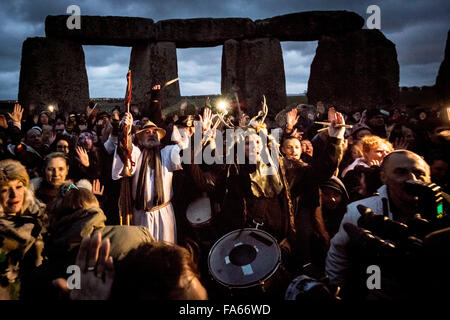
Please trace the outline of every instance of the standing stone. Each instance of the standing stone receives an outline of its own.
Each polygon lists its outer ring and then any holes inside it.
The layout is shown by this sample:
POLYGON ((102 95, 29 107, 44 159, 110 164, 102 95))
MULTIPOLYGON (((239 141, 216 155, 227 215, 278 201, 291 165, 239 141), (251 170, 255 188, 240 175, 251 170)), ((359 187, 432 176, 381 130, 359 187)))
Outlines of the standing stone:
POLYGON ((263 95, 265 95, 267 104, 269 108, 269 115, 273 117, 286 106, 286 97, 285 76, 282 52, 280 43, 277 39, 263 38, 258 39, 238 41, 234 40, 229 40, 224 43, 222 58, 222 94, 231 96, 232 98, 236 89, 241 105, 251 117, 255 115, 261 110, 263 95))
POLYGON ((446 104, 450 103, 450 30, 449 30, 446 44, 444 60, 441 64, 436 80, 436 89, 438 96, 442 103, 446 104))
POLYGON ((22 106, 27 110, 30 103, 42 104, 45 106, 52 104, 58 106, 59 111, 84 111, 89 102, 89 91, 88 80, 85 65, 84 51, 81 45, 67 40, 35 37, 26 39, 23 44, 18 99, 22 106))
MULTIPOLYGON (((133 87, 131 105, 136 105, 141 110, 150 105, 151 88, 155 85, 160 84, 161 88, 166 82, 178 77, 177 68, 177 62, 176 47, 173 42, 158 42, 156 43, 149 43, 137 45, 132 48, 130 62, 130 69, 132 73, 132 83, 133 87)), ((162 109, 177 103, 180 99, 180 93, 179 82, 176 82, 161 90, 162 109)))
POLYGON ((320 100, 327 106, 335 106, 340 110, 348 108, 352 110, 363 108, 389 108, 398 102, 399 94, 399 67, 395 45, 390 41, 378 30, 361 30, 342 35, 330 37, 325 35, 320 39, 311 68, 308 86, 308 104, 315 104, 320 100))

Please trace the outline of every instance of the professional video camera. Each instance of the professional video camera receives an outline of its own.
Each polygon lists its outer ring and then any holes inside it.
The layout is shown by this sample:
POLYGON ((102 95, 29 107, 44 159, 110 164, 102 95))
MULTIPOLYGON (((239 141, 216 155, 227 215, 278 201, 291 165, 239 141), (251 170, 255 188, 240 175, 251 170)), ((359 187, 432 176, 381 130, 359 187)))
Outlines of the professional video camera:
POLYGON ((418 197, 418 210, 422 217, 432 223, 436 228, 441 227, 443 222, 448 220, 444 212, 444 194, 439 186, 434 183, 428 183, 418 180, 410 180, 406 182, 406 192, 417 197, 418 197))
POLYGON ((381 238, 393 241, 403 241, 411 236, 416 237, 421 239, 431 232, 450 226, 450 216, 444 211, 444 194, 439 186, 433 183, 428 183, 421 181, 416 181, 410 180, 406 182, 406 192, 418 198, 417 213, 406 225, 390 219, 384 215, 374 213, 369 208, 359 205, 357 208, 361 216, 358 221, 358 226, 371 232, 381 238))
POLYGON ((286 293, 286 299, 295 300, 326 300, 340 298, 346 300, 385 299, 428 299, 441 298, 449 295, 450 289, 450 229, 449 216, 445 211, 445 202, 449 199, 436 184, 419 181, 407 181, 407 192, 418 198, 417 214, 407 224, 392 220, 382 214, 373 212, 370 208, 362 205, 357 206, 360 216, 357 225, 346 223, 342 226, 350 238, 350 242, 346 249, 352 265, 348 271, 349 278, 346 287, 339 293, 339 288, 332 287, 327 283, 326 279, 316 280, 303 275, 293 280, 286 293), (381 271, 381 290, 369 290, 366 281, 368 279, 367 266, 378 266, 381 271))
POLYGON ((363 297, 374 294, 379 298, 388 299, 418 297, 423 298, 427 294, 443 291, 450 286, 449 276, 441 272, 444 261, 449 261, 450 232, 448 215, 444 211, 444 200, 440 187, 434 184, 414 181, 407 181, 407 192, 418 197, 418 208, 419 212, 406 224, 392 220, 383 215, 374 213, 371 209, 361 205, 356 206, 361 215, 357 226, 347 223, 343 226, 351 240, 347 250, 353 266, 351 270, 352 276, 350 282, 350 298, 363 297), (371 265, 375 265, 380 268, 383 280, 382 290, 376 291, 368 290, 365 281, 367 277, 366 268, 371 265))

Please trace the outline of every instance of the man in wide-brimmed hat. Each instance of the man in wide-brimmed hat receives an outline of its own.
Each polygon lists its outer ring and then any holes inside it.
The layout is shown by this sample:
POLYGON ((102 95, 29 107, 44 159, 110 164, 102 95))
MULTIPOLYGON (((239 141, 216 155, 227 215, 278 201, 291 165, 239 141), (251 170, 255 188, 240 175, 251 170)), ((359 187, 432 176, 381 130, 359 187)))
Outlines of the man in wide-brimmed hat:
MULTIPOLYGON (((131 176, 131 194, 133 202, 133 215, 132 224, 145 226, 149 228, 151 234, 156 240, 173 243, 177 243, 175 217, 173 207, 171 203, 172 193, 172 179, 173 171, 181 169, 181 163, 179 155, 180 149, 179 145, 171 145, 161 148, 161 139, 166 135, 166 131, 158 126, 150 120, 146 120, 135 133, 136 141, 139 146, 132 144, 131 156, 130 162, 124 155, 124 147, 120 145, 117 147, 113 162, 112 177, 117 180, 125 176, 127 171, 131 176)), ((129 128, 128 134, 130 137, 133 123, 133 116, 127 112, 121 121, 129 128)))

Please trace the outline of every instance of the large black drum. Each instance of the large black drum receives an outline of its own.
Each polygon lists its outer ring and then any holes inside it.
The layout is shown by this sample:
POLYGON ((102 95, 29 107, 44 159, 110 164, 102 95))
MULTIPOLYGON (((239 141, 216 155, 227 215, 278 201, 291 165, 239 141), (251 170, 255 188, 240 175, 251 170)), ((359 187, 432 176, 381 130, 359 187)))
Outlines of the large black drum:
POLYGON ((265 231, 251 228, 246 228, 233 231, 225 235, 216 242, 211 249, 209 254, 208 261, 209 272, 214 280, 224 287, 227 288, 232 296, 248 296, 252 297, 255 292, 264 293, 268 292, 277 278, 275 275, 279 273, 281 262, 281 253, 280 248, 275 238, 265 231))

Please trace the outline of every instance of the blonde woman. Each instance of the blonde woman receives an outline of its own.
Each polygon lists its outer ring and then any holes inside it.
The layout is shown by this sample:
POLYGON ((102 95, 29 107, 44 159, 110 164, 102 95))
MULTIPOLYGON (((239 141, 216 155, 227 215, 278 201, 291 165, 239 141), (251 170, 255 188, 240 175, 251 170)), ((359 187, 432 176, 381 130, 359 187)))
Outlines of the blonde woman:
POLYGON ((42 232, 45 219, 45 206, 37 200, 29 187, 29 177, 25 168, 20 162, 9 159, 0 161, 0 299, 19 299, 18 295, 21 279, 42 262, 41 254, 43 247, 42 232))

